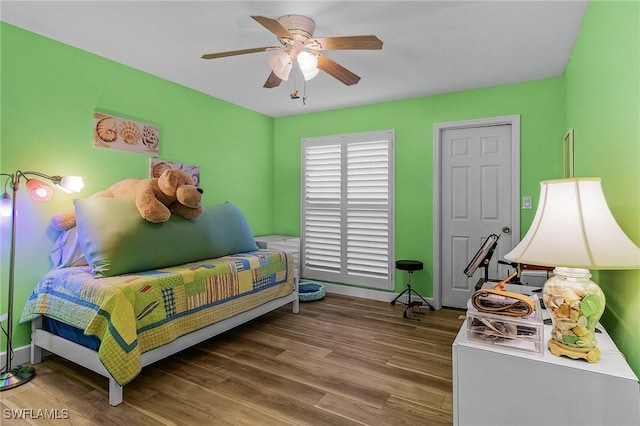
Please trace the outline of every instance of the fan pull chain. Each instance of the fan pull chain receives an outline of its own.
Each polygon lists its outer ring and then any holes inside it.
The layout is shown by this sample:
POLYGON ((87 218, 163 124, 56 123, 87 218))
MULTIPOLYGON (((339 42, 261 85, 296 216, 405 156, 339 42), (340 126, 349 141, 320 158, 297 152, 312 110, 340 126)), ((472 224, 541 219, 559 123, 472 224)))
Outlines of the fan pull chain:
POLYGON ((303 81, 303 94, 302 101, 304 107, 306 104, 306 98, 307 100, 306 91, 306 81, 307 80, 303 81))

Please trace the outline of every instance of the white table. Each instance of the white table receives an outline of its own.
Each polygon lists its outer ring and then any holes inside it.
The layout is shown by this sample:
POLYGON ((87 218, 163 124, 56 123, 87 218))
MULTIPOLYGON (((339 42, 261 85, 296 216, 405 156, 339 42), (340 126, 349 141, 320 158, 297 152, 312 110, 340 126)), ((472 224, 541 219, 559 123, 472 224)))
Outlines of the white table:
POLYGON ((466 320, 453 343, 453 375, 454 425, 509 425, 557 425, 561 426, 580 425, 614 426, 621 425, 640 426, 640 388, 637 378, 601 324, 597 327, 603 333, 597 333, 596 338, 603 357, 598 363, 590 364, 585 361, 553 356, 546 347, 546 343, 552 327, 545 325, 545 352, 543 356, 468 341, 466 333, 466 320))
POLYGON ((255 241, 259 248, 286 251, 292 252, 294 257, 294 273, 297 281, 299 282, 300 278, 300 239, 299 237, 283 235, 265 235, 255 237, 255 241))

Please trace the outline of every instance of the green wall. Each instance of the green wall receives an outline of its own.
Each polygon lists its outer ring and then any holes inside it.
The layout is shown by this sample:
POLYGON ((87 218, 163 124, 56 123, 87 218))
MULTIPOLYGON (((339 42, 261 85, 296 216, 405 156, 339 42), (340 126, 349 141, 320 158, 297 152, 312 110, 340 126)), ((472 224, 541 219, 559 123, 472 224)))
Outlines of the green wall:
MULTIPOLYGON (((205 205, 230 200, 242 209, 256 234, 270 233, 273 225, 273 119, 100 57, 3 23, 1 29, 1 98, 0 165, 3 173, 12 173, 16 170, 35 170, 48 174, 83 175, 86 186, 80 197, 85 197, 127 177, 148 177, 148 158, 143 155, 93 147, 92 113, 97 108, 160 125, 160 158, 200 165, 205 205)), ((49 226, 49 219, 53 213, 69 205, 73 197, 58 191, 51 202, 37 206, 24 192, 20 191, 16 267, 16 289, 15 304, 18 317, 27 297, 40 277, 49 269, 49 251, 57 235, 49 226)), ((2 290, 1 311, 5 312, 10 219, 2 219, 2 290)), ((29 343, 28 326, 20 325, 14 344, 18 347, 29 343)))
MULTIPOLYGON (((274 228, 277 233, 299 235, 300 223, 300 142, 301 138, 375 130, 396 129, 396 168, 395 180, 396 193, 396 258, 409 258, 424 261, 425 269, 414 274, 414 287, 424 295, 432 295, 433 275, 433 127, 435 123, 520 114, 521 124, 521 194, 532 196, 536 202, 539 192, 539 181, 562 177, 562 140, 564 133, 564 102, 562 77, 542 80, 371 105, 275 119, 275 187, 279 189, 275 194, 274 228)), ((526 232, 536 210, 522 210, 521 226, 526 232)), ((396 280, 396 290, 400 291, 405 286, 399 274, 396 280)))
MULTIPOLYGON (((603 189, 611 211, 621 227, 636 244, 640 246, 640 2, 591 2, 584 17, 582 26, 565 73, 566 93, 566 124, 575 129, 575 176, 601 176, 603 189)), ((640 375, 640 270, 627 271, 600 271, 594 278, 602 287, 607 299, 607 306, 602 322, 638 376, 640 375)))
MULTIPOLYGON (((415 276, 414 284, 425 296, 433 293, 433 123, 521 114, 521 195, 531 195, 537 205, 539 181, 562 176, 562 138, 569 127, 576 129, 576 176, 600 175, 610 207, 624 230, 638 244, 640 240, 640 171, 639 4, 635 2, 591 2, 564 77, 281 118, 273 119, 3 23, 1 29, 1 96, 0 165, 3 172, 32 169, 47 173, 82 174, 87 185, 81 196, 86 196, 128 176, 147 176, 147 156, 92 148, 92 112, 99 108, 161 125, 161 158, 201 165, 206 205, 230 199, 245 212, 256 234, 277 233, 299 235, 301 138, 385 129, 396 130, 396 256, 424 260, 426 268, 415 276)), ((48 252, 57 235, 47 226, 51 214, 71 203, 71 196, 58 192, 53 202, 37 206, 21 193, 16 278, 16 308, 19 312, 36 281, 49 267, 48 252)), ((640 376, 640 275, 639 271, 601 272, 597 278, 607 294, 608 304, 603 321, 634 369, 640 376)), ((8 221, 2 220, 2 306, 6 306, 8 221)), ((521 231, 524 235, 536 210, 521 211, 521 231)), ((19 326, 15 347, 29 342, 28 326, 19 326)))

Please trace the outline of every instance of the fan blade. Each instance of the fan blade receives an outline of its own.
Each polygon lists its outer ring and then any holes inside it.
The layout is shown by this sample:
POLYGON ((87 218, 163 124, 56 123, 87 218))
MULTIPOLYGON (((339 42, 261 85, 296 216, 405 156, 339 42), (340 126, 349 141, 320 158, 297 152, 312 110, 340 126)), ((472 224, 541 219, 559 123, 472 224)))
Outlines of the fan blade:
POLYGON ((263 86, 265 88, 273 88, 279 86, 282 80, 278 77, 276 76, 274 72, 271 72, 269 76, 265 82, 263 86))
POLYGON ((240 55, 252 53, 262 52, 274 49, 280 49, 280 46, 266 46, 268 47, 263 47, 247 49, 238 50, 215 53, 206 54, 202 55, 202 59, 212 59, 224 57, 240 55))
POLYGON ((378 50, 382 49, 383 42, 374 35, 362 35, 358 36, 335 37, 317 38, 308 39, 305 43, 305 47, 316 50, 378 50))
POLYGON ((255 15, 250 16, 268 30, 279 38, 284 38, 293 39, 293 35, 284 27, 282 25, 278 20, 271 18, 263 16, 255 15))
POLYGON ((352 72, 348 70, 331 59, 321 54, 316 54, 318 58, 318 68, 332 76, 340 81, 346 85, 350 85, 357 84, 361 78, 352 72))

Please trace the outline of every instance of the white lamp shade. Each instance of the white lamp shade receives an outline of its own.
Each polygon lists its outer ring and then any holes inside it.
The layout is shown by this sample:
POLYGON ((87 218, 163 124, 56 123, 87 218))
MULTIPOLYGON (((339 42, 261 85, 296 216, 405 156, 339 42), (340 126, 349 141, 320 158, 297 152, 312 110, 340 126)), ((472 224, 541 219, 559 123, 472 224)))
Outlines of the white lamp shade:
POLYGON ((290 56, 284 51, 280 51, 270 56, 268 60, 272 70, 277 77, 284 81, 287 81, 292 67, 290 56))
POLYGON ((540 182, 541 190, 539 204, 532 225, 522 240, 505 258, 514 262, 537 265, 556 266, 591 269, 629 269, 640 268, 640 250, 627 236, 618 225, 607 204, 602 190, 600 178, 574 178, 540 182))
POLYGON ((3 193, 0 199, 0 216, 4 217, 8 217, 12 215, 12 200, 9 195, 8 193, 3 193))
POLYGON ((74 192, 77 193, 81 191, 84 186, 83 178, 79 176, 63 176, 60 181, 60 182, 57 186, 65 192, 70 193, 74 192))
POLYGON ((303 74, 305 81, 311 80, 313 78, 319 73, 318 64, 318 60, 316 55, 306 51, 302 51, 297 55, 297 59, 300 69, 303 74))
POLYGON ((303 75, 305 81, 308 81, 317 76, 320 70, 317 68, 314 69, 314 70, 306 72, 304 71, 302 71, 303 75))

